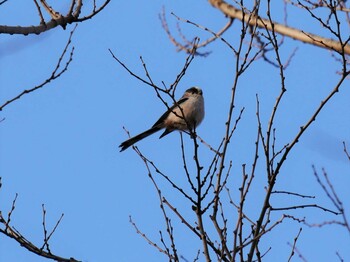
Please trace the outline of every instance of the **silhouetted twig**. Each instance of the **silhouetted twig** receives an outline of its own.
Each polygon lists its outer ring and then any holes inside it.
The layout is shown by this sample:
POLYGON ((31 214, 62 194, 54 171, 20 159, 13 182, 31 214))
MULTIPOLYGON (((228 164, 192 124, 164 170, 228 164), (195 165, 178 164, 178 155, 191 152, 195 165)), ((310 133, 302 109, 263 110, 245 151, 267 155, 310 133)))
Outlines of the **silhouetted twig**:
POLYGON ((69 66, 73 59, 74 47, 72 47, 68 56, 67 60, 63 66, 62 64, 63 60, 68 52, 68 50, 71 44, 72 37, 74 33, 77 26, 77 24, 71 32, 65 47, 59 58, 55 68, 52 72, 49 78, 48 78, 42 83, 32 88, 23 91, 19 94, 6 102, 2 105, 0 107, 0 111, 1 111, 7 106, 13 102, 20 99, 23 96, 33 92, 45 86, 51 82, 52 81, 58 78, 64 73, 68 70, 68 66, 69 66))

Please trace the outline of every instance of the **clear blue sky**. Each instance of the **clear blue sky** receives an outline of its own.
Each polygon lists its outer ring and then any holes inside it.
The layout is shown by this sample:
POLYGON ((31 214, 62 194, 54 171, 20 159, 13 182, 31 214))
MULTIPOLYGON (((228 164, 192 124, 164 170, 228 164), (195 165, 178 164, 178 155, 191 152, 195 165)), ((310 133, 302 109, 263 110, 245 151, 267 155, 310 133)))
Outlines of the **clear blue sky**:
MULTIPOLYGON (((134 79, 113 60, 107 48, 138 74, 144 73, 138 57, 142 55, 156 83, 172 83, 185 62, 185 54, 176 52, 162 28, 158 16, 164 5, 167 11, 197 22, 214 30, 225 24, 225 19, 205 1, 112 1, 105 10, 93 19, 79 25, 73 37, 74 57, 69 69, 62 77, 40 90, 21 99, 5 108, 0 117, 5 119, 0 125, 0 173, 3 185, 0 191, 0 209, 5 214, 10 209, 15 193, 19 194, 12 220, 13 225, 29 239, 40 246, 43 238, 41 205, 46 204, 48 228, 54 226, 61 213, 65 214, 61 224, 52 238, 51 247, 53 253, 66 257, 72 256, 83 261, 166 261, 166 257, 150 246, 137 234, 129 222, 129 214, 144 233, 159 244, 159 230, 165 230, 157 196, 142 162, 131 149, 120 154, 117 147, 127 136, 121 127, 125 126, 133 135, 152 125, 165 108, 149 87, 134 79)), ((342 151, 342 141, 347 141, 350 148, 350 91, 348 80, 333 100, 318 117, 316 125, 312 126, 294 149, 275 188, 316 196, 325 207, 332 207, 316 184, 311 165, 326 169, 350 214, 350 199, 347 192, 350 179, 349 163, 342 151)), ((287 39, 282 49, 282 59, 286 60, 295 48, 299 48, 286 74, 287 92, 276 120, 277 134, 279 147, 289 141, 332 88, 339 77, 335 72, 340 69, 327 51, 287 39)), ((65 30, 58 28, 37 36, 0 36, 0 92, 1 104, 19 93, 40 83, 51 74, 69 36, 70 26, 65 30)), ((181 82, 178 91, 178 97, 189 87, 195 85, 203 88, 206 104, 206 117, 198 131, 201 137, 214 146, 219 144, 223 135, 234 71, 234 56, 223 43, 217 42, 205 50, 213 51, 207 58, 197 57, 181 82)), ((255 93, 259 93, 263 123, 265 127, 280 86, 278 71, 262 61, 257 61, 240 80, 235 117, 243 106, 247 109, 233 139, 230 154, 233 161, 232 188, 237 190, 243 162, 250 166, 253 158, 252 150, 256 134, 255 93)), ((319 229, 304 228, 298 243, 299 249, 309 261, 335 261, 337 250, 345 260, 350 260, 350 235, 336 226, 319 229)), ((174 133, 159 141, 157 134, 139 143, 139 148, 180 183, 186 183, 182 170, 178 133, 174 133)), ((27 25, 39 22, 33 2, 10 1, 0 7, 0 24, 27 25)), ((285 223, 268 238, 273 247, 265 261, 285 261, 289 255, 288 241, 292 242, 301 225, 285 223)), ((20 247, 16 242, 0 235, 0 261, 18 261, 35 262, 44 260, 20 247)), ((181 254, 190 260, 195 256, 197 248, 192 236, 187 236, 180 223, 177 234, 181 254)), ((251 213, 254 214, 254 205, 261 202, 265 176, 262 169, 257 178, 250 196, 251 213)), ((331 217, 318 210, 304 210, 297 213, 301 217, 307 215, 311 222, 320 222, 331 217)), ((187 25, 181 25, 189 36, 208 37, 206 33, 187 25)), ((231 41, 237 40, 240 30, 237 24, 224 37, 231 41)), ((301 200, 284 196, 275 206, 292 205, 301 200)), ((165 186, 164 191, 170 199, 176 200, 177 194, 169 187, 165 186)), ((177 201, 178 207, 191 212, 188 203, 177 201)), ((297 27, 301 21, 293 17, 290 9, 290 23, 297 27)), ((169 16, 169 23, 176 35, 176 20, 169 16)), ((203 159, 209 159, 213 154, 202 148, 203 159)), ((308 24, 307 30, 323 33, 308 24)), ((192 145, 189 139, 185 138, 188 147, 192 145)))

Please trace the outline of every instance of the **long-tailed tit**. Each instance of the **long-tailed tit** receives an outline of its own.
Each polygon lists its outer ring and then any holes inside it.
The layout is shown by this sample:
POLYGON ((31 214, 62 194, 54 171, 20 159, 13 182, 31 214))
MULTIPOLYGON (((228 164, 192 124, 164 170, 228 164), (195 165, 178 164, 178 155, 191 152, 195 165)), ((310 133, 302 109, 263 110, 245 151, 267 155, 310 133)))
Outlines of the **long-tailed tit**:
POLYGON ((201 89, 197 87, 192 87, 185 91, 185 92, 179 101, 178 101, 162 115, 154 125, 149 129, 144 132, 129 139, 120 144, 121 151, 123 151, 137 142, 150 135, 160 130, 165 128, 165 130, 159 138, 161 138, 175 130, 181 130, 179 131, 190 130, 192 131, 200 124, 204 117, 204 103, 203 94, 201 89))

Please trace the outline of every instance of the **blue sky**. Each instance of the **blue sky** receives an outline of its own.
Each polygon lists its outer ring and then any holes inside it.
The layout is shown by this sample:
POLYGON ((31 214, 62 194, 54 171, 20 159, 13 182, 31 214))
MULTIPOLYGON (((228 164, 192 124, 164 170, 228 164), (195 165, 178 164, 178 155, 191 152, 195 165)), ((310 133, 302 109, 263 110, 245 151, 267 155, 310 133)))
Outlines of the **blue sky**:
MULTIPOLYGON (((68 71, 61 77, 35 93, 25 96, 0 112, 0 118, 6 118, 0 124, 0 170, 2 181, 0 210, 5 214, 10 209, 15 193, 19 194, 12 220, 15 227, 34 243, 43 243, 41 205, 46 204, 48 226, 53 227, 62 212, 64 216, 61 224, 52 238, 51 247, 53 253, 86 261, 165 261, 165 257, 145 242, 135 231, 129 222, 129 214, 144 233, 159 243, 159 230, 165 230, 157 196, 141 160, 131 149, 119 154, 118 145, 127 138, 123 125, 134 135, 153 125, 165 108, 155 95, 153 90, 130 76, 109 54, 108 49, 112 50, 116 56, 137 73, 144 74, 139 56, 143 57, 155 82, 171 84, 182 67, 187 55, 178 53, 165 34, 158 17, 164 5, 166 10, 215 30, 225 25, 225 18, 206 2, 170 1, 112 1, 103 12, 94 18, 79 25, 73 37, 74 57, 68 71)), ((346 141, 350 148, 350 93, 348 79, 341 90, 317 118, 317 123, 308 130, 294 149, 282 171, 276 189, 316 195, 318 202, 331 209, 331 205, 315 182, 311 165, 326 169, 350 213, 350 204, 347 190, 350 180, 349 163, 342 151, 342 141, 346 141)), ((284 62, 297 46, 299 48, 286 73, 287 91, 276 119, 277 145, 282 146, 290 140, 340 78, 336 73, 340 68, 327 51, 287 39, 281 51, 284 62)), ((24 90, 39 84, 51 74, 69 36, 72 25, 65 30, 58 28, 37 36, 0 36, 0 94, 1 104, 24 90)), ((211 144, 218 147, 224 131, 234 71, 234 55, 222 42, 217 41, 205 50, 213 52, 207 57, 196 57, 178 88, 177 98, 190 86, 199 86, 203 89, 206 106, 206 116, 197 133, 211 144)), ((232 141, 229 153, 233 161, 232 190, 238 190, 242 164, 251 165, 256 134, 255 95, 259 94, 262 120, 265 127, 280 87, 280 82, 277 69, 261 61, 254 63, 240 80, 234 117, 245 106, 245 112, 232 141)), ((337 226, 318 229, 304 228, 298 243, 299 249, 309 261, 336 261, 335 251, 339 251, 345 260, 350 260, 349 234, 337 226)), ((139 143, 138 147, 180 184, 185 185, 187 179, 183 175, 178 134, 174 133, 160 140, 154 135, 139 143)), ((0 7, 0 24, 16 24, 27 25, 37 23, 38 19, 33 2, 10 1, 0 7)), ((266 244, 273 243, 273 250, 265 257, 266 261, 287 260, 290 248, 286 242, 292 242, 301 225, 286 222, 270 235, 266 244)), ((0 261, 45 261, 19 247, 17 243, 0 235, 0 261)), ((195 256, 198 243, 193 236, 188 235, 180 223, 174 219, 178 227, 179 250, 188 260, 195 256)), ((262 169, 257 177, 247 204, 252 215, 259 211, 253 208, 263 200, 265 177, 262 169)), ((193 215, 187 203, 180 200, 174 190, 160 180, 165 192, 189 217, 193 215)), ((308 216, 312 223, 334 218, 321 211, 303 210, 297 213, 300 217, 308 216)), ((180 25, 191 38, 195 36, 208 37, 207 33, 187 25, 180 25)), ((239 25, 236 21, 234 27, 223 37, 235 43, 239 35, 239 25)), ((292 205, 301 200, 288 197, 276 199, 276 206, 292 205)), ((293 17, 294 9, 290 9, 290 25, 299 26, 301 19, 293 17)), ((204 146, 201 151, 204 163, 213 156, 204 146)), ((316 33, 324 33, 316 22, 306 28, 316 33)), ((176 35, 176 20, 169 15, 168 21, 176 35)), ((189 138, 184 137, 189 148, 192 144, 189 138)))

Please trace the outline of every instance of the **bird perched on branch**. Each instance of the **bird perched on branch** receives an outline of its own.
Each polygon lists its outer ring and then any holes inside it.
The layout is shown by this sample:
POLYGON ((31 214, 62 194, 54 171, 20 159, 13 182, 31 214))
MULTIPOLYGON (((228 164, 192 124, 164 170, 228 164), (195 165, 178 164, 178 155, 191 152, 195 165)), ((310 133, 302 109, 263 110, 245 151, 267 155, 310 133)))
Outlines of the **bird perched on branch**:
POLYGON ((160 130, 165 128, 165 130, 159 138, 161 138, 175 130, 183 131, 188 130, 193 131, 202 121, 204 117, 204 104, 203 93, 201 89, 197 87, 192 87, 187 89, 179 101, 178 101, 162 115, 154 125, 149 129, 144 132, 129 139, 120 144, 119 147, 121 148, 120 153, 137 142, 154 133, 160 130))

